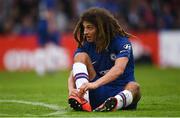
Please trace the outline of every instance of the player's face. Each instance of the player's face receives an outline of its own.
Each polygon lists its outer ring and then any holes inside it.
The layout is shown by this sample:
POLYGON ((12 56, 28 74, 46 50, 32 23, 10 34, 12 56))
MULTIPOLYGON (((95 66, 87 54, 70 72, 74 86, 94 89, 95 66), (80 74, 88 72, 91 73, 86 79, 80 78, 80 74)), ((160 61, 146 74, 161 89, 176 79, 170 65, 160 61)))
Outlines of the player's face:
POLYGON ((94 41, 96 37, 96 28, 92 23, 85 21, 83 23, 84 30, 84 34, 88 42, 94 42, 94 41))

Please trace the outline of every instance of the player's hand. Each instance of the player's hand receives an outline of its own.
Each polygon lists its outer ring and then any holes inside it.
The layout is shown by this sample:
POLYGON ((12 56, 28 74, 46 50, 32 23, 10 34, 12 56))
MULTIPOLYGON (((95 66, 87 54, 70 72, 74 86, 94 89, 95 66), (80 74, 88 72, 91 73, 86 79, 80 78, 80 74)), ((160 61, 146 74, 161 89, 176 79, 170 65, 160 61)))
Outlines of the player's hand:
POLYGON ((92 89, 96 89, 98 86, 95 82, 91 82, 89 83, 85 83, 79 88, 80 92, 79 90, 80 93, 84 93, 88 90, 92 89))
POLYGON ((79 96, 78 90, 76 89, 73 89, 69 90, 69 96, 79 96))

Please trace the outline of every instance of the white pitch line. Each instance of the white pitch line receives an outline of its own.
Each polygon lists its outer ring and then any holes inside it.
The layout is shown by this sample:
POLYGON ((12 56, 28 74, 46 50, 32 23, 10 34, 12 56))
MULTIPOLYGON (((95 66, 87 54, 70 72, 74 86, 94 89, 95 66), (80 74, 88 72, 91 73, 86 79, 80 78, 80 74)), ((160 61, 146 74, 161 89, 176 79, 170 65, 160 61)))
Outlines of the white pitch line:
MULTIPOLYGON (((43 116, 47 116, 54 115, 63 114, 67 112, 61 108, 60 107, 56 105, 48 104, 40 102, 34 102, 19 100, 0 100, 0 102, 4 102, 17 103, 30 105, 39 106, 45 107, 56 111, 45 115, 41 115, 43 116)), ((28 115, 30 115, 29 113, 28 115)))
POLYGON ((0 113, 0 117, 3 116, 9 116, 11 115, 7 114, 0 113))

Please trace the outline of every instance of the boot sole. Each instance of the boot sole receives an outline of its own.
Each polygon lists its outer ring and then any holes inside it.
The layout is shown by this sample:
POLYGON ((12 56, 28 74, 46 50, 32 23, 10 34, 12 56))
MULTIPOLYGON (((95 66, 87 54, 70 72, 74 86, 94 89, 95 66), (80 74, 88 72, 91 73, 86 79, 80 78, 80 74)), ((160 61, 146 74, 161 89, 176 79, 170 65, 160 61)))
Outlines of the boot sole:
POLYGON ((72 108, 76 111, 82 111, 82 105, 75 99, 71 98, 68 100, 68 104, 69 103, 71 108, 72 108))

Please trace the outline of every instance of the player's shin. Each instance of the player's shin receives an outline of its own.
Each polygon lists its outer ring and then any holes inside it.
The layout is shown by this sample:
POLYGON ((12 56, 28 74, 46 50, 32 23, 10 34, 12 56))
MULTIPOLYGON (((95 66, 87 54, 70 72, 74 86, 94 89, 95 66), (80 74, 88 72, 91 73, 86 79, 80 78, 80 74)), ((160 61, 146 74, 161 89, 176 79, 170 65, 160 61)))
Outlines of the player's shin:
POLYGON ((124 107, 126 107, 132 103, 133 99, 132 93, 128 90, 125 90, 121 92, 114 97, 117 99, 117 104, 116 109, 120 109, 124 107))
MULTIPOLYGON (((89 82, 89 80, 88 82, 89 78, 86 65, 80 62, 77 62, 73 64, 73 76, 75 80, 76 87, 79 91, 79 87, 80 88, 82 84, 89 82)), ((84 99, 86 99, 89 103, 89 93, 87 90, 86 93, 84 95, 84 99)))

